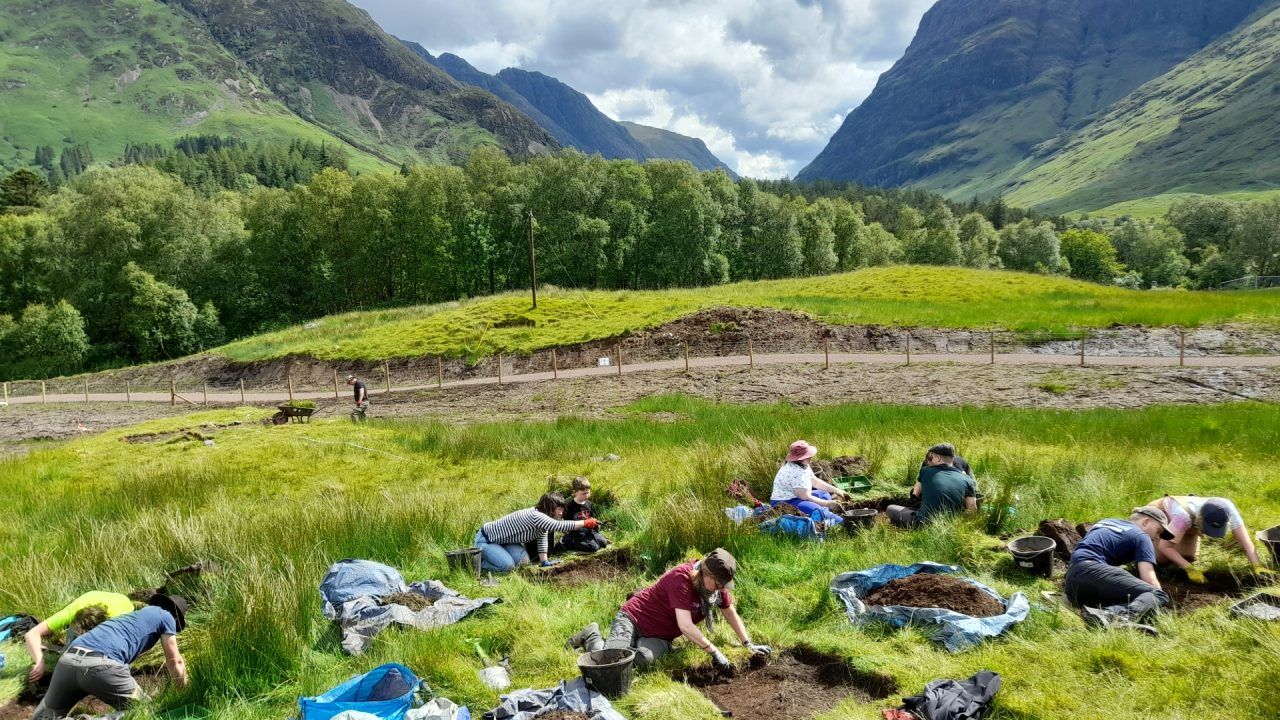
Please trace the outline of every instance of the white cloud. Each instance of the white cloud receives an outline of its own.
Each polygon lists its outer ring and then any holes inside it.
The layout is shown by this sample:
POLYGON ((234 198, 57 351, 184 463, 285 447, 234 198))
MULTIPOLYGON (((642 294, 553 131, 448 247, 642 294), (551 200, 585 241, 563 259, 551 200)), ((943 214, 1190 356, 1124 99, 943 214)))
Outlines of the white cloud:
POLYGON ((353 0, 393 34, 419 42, 432 53, 453 52, 491 74, 507 65, 545 72, 588 94, 601 110, 617 119, 643 123, 701 138, 716 155, 745 176, 776 177, 794 174, 818 153, 849 111, 871 91, 878 77, 906 48, 922 15, 936 0, 639 0, 606 3, 560 0, 353 0))

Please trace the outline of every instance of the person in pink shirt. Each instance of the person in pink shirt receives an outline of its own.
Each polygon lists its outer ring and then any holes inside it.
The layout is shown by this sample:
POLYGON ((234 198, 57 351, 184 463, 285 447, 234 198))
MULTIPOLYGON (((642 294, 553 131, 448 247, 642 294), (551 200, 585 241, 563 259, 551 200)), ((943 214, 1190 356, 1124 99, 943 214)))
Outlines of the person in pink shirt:
POLYGON ((1192 565, 1198 556, 1201 535, 1220 539, 1230 532, 1252 565, 1256 574, 1275 575, 1274 571, 1263 567, 1240 513, 1232 501, 1223 497, 1177 496, 1166 495, 1148 505, 1164 511, 1169 519, 1169 530, 1174 536, 1172 540, 1160 540, 1157 546, 1157 559, 1160 564, 1171 564, 1183 569, 1193 582, 1202 583, 1206 580, 1203 571, 1192 565))

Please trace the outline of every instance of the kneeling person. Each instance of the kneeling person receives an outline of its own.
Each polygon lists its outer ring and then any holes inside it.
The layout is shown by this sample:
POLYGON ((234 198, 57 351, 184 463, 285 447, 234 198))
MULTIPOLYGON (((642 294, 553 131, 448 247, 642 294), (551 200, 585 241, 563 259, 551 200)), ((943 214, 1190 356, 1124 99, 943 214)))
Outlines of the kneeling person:
POLYGON ((74 640, 55 668, 47 694, 36 709, 33 720, 52 720, 66 716, 85 697, 94 696, 117 710, 125 709, 141 696, 141 692, 128 666, 158 642, 162 644, 169 673, 181 688, 187 681, 185 662, 178 649, 176 634, 185 628, 186 600, 178 596, 155 595, 148 607, 108 620, 84 635, 74 640))
POLYGON ((77 636, 82 636, 106 620, 132 612, 134 608, 133 602, 125 595, 110 592, 92 591, 83 594, 44 621, 38 624, 24 635, 27 649, 33 663, 27 679, 32 683, 39 683, 47 670, 42 645, 43 639, 57 632, 66 631, 66 645, 70 645, 77 636))
POLYGON ((955 447, 947 442, 930 447, 926 460, 927 466, 920 471, 919 477, 910 494, 921 499, 921 505, 918 511, 904 506, 891 505, 886 508, 886 513, 893 524, 900 527, 910 527, 928 522, 937 517, 956 512, 976 512, 976 486, 972 477, 954 466, 955 447))
POLYGON ((1140 622, 1168 603, 1170 597, 1162 590, 1155 573, 1155 540, 1172 538, 1165 513, 1157 508, 1144 507, 1134 509, 1128 520, 1108 519, 1099 521, 1074 549, 1064 583, 1064 593, 1071 602, 1082 608, 1111 608, 1122 605, 1120 614, 1130 621, 1140 622), (1134 576, 1121 566, 1136 562, 1138 577, 1134 576))
POLYGON ((1271 576, 1275 572, 1263 567, 1241 515, 1232 500, 1220 497, 1166 496, 1149 504, 1163 510, 1169 519, 1169 529, 1174 537, 1160 540, 1157 545, 1157 561, 1161 564, 1169 563, 1183 569, 1192 582, 1205 583, 1204 571, 1192 566, 1198 556, 1201 536, 1221 538, 1230 532, 1257 573, 1271 576))

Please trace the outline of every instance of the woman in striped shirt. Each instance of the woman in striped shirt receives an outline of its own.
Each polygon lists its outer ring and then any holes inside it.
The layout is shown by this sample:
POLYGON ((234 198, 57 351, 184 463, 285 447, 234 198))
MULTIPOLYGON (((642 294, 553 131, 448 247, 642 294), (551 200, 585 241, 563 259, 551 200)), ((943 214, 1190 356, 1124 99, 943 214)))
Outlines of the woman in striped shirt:
POLYGON ((530 560, 524 544, 536 541, 539 562, 544 566, 549 565, 547 558, 549 532, 567 532, 581 528, 595 529, 599 522, 594 518, 588 518, 582 521, 561 521, 566 504, 564 497, 554 493, 547 493, 541 497, 535 507, 516 511, 494 521, 484 524, 476 535, 474 546, 481 549, 483 569, 495 572, 508 572, 530 560))

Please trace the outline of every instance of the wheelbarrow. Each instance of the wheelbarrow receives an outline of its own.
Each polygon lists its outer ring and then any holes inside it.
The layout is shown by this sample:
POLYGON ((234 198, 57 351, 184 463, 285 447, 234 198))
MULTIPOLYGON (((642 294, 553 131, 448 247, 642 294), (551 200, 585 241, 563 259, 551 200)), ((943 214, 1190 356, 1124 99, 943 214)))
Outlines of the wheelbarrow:
POLYGON ((283 425, 292 422, 306 423, 317 409, 313 407, 302 407, 286 404, 277 406, 278 412, 272 416, 272 423, 275 425, 283 425))

